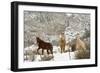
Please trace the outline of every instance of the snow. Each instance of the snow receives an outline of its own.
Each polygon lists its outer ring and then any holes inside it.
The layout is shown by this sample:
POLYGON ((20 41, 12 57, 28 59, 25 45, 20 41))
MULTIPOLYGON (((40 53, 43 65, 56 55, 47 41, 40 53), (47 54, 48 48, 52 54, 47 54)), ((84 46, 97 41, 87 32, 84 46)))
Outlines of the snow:
POLYGON ((52 47, 55 49, 52 51, 56 51, 56 53, 54 53, 54 61, 65 61, 75 59, 75 57, 74 52, 70 52, 60 53, 60 49, 59 51, 60 48, 56 46, 52 47))
MULTIPOLYGON (((59 50, 60 49, 58 46, 53 46, 53 56, 55 57, 48 61, 68 61, 68 60, 74 60, 75 59, 75 55, 74 52, 70 52, 69 51, 64 53, 60 53, 60 50, 59 50)), ((31 62, 40 62, 42 57, 43 59, 44 55, 35 55, 34 57, 35 57, 35 60, 31 62)), ((25 62, 30 61, 29 59, 28 60, 25 60, 25 62)), ((51 55, 48 56, 51 57, 51 55)), ((33 46, 33 45, 32 45, 33 46)), ((33 47, 32 47, 33 48, 33 47)), ((29 57, 29 56, 28 57, 29 57)))

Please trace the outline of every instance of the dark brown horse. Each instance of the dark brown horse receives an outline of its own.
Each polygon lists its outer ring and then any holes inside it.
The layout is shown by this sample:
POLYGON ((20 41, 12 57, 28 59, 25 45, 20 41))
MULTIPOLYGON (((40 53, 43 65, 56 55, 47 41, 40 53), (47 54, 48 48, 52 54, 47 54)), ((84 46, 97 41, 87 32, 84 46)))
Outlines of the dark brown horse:
POLYGON ((42 40, 38 37, 36 37, 37 42, 38 46, 37 53, 39 49, 42 49, 42 56, 44 52, 44 50, 47 50, 48 55, 49 54, 51 54, 49 53, 53 54, 53 47, 51 43, 46 42, 42 40), (50 50, 50 53, 49 52, 50 50))

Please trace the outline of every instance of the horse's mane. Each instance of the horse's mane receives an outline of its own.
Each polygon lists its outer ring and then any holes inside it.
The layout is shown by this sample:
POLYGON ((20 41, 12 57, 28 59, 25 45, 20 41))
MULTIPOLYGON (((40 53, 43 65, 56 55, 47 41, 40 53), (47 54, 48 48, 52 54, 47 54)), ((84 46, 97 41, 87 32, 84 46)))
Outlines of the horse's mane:
POLYGON ((38 37, 36 37, 38 43, 41 43, 45 41, 42 40, 38 37))

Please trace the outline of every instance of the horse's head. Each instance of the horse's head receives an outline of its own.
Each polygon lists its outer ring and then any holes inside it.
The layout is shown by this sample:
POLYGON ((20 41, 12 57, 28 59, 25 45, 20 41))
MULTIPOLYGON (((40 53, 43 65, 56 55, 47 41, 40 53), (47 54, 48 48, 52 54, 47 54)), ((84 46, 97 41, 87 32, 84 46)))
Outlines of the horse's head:
POLYGON ((36 37, 37 43, 38 44, 42 42, 42 40, 38 37, 36 37))
POLYGON ((38 38, 40 37, 36 37, 36 39, 37 43, 38 43, 40 39, 38 38))

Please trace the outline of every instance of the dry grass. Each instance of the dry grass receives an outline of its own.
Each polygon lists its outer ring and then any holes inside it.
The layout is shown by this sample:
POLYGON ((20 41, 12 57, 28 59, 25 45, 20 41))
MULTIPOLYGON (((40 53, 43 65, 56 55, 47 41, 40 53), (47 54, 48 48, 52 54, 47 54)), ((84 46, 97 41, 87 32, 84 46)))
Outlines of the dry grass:
POLYGON ((79 51, 75 51, 75 55, 76 59, 89 59, 90 57, 90 51, 88 50, 77 50, 79 51))

